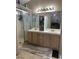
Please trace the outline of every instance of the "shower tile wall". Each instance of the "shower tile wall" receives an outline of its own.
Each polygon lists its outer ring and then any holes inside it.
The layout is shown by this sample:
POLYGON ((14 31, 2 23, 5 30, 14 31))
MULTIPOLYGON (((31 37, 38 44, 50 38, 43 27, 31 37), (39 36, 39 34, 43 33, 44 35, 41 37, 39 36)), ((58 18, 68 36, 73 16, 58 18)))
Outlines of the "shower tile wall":
POLYGON ((36 18, 36 28, 39 28, 39 15, 37 15, 36 18))
POLYGON ((39 16, 34 14, 32 14, 32 19, 31 24, 31 28, 39 28, 39 16))
POLYGON ((32 28, 36 27, 36 16, 34 15, 32 15, 32 28))
POLYGON ((28 40, 27 33, 28 30, 33 28, 36 27, 38 28, 39 26, 39 17, 36 15, 29 13, 23 13, 23 17, 24 27, 25 39, 25 41, 28 40))
POLYGON ((24 13, 23 16, 24 26, 24 30, 25 36, 24 34, 25 38, 25 42, 27 39, 28 41, 27 32, 31 27, 32 29, 32 14, 24 13))

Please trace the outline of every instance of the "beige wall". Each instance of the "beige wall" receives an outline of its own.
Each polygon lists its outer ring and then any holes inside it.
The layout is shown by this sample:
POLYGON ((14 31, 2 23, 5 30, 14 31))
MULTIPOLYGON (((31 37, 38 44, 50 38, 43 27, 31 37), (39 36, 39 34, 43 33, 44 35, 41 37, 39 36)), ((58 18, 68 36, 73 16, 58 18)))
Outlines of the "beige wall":
POLYGON ((55 6, 56 11, 61 11, 62 9, 62 0, 32 0, 28 3, 27 4, 28 8, 29 8, 35 12, 36 9, 42 7, 43 8, 44 7, 51 6, 55 6))
POLYGON ((16 18, 16 46, 18 49, 18 46, 22 45, 24 42, 23 30, 22 25, 20 20, 19 22, 17 15, 16 18), (22 43, 19 43, 20 42, 22 43))

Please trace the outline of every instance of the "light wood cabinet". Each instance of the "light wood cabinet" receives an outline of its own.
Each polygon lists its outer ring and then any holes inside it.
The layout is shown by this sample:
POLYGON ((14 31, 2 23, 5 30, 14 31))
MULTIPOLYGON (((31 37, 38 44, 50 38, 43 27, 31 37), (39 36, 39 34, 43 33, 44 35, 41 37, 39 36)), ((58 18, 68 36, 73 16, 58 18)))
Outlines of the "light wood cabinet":
POLYGON ((33 38, 32 40, 32 33, 30 32, 28 32, 28 36, 26 37, 28 37, 28 41, 31 42, 32 42, 33 38))
POLYGON ((58 51, 59 45, 60 40, 59 42, 60 39, 60 36, 58 35, 45 33, 35 32, 28 32, 28 39, 29 43, 35 44, 41 46, 50 48, 57 49, 58 51))
POLYGON ((34 32, 32 34, 32 41, 35 45, 37 42, 37 34, 38 33, 34 32))
POLYGON ((59 44, 60 40, 59 42, 60 36, 58 35, 51 35, 50 43, 51 41, 50 45, 51 49, 53 46, 54 49, 58 49, 59 48, 59 44))
POLYGON ((44 37, 43 42, 45 43, 43 43, 45 47, 50 47, 50 34, 44 34, 44 37))

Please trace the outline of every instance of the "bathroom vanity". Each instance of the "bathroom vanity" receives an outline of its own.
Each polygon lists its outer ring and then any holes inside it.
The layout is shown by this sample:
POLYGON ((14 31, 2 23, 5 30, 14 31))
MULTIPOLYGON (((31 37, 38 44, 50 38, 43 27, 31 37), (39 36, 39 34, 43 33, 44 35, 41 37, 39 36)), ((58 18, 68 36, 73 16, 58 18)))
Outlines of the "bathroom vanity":
POLYGON ((33 24, 37 25, 34 27, 31 28, 33 29, 28 30, 27 34, 28 36, 28 42, 32 44, 38 45, 44 47, 52 48, 54 50, 58 50, 60 45, 60 42, 61 38, 60 40, 61 32, 61 25, 60 27, 61 23, 61 19, 60 15, 61 17, 61 12, 54 12, 45 14, 41 15, 43 14, 38 14, 38 19, 36 20, 39 20, 35 23, 33 24), (38 24, 36 24, 37 22, 38 24), (37 26, 38 25, 38 28, 37 26))
POLYGON ((48 29, 44 31, 41 31, 38 29, 33 28, 33 29, 28 30, 28 42, 33 44, 45 47, 52 48, 56 50, 58 50, 59 46, 60 38, 60 29, 48 29))

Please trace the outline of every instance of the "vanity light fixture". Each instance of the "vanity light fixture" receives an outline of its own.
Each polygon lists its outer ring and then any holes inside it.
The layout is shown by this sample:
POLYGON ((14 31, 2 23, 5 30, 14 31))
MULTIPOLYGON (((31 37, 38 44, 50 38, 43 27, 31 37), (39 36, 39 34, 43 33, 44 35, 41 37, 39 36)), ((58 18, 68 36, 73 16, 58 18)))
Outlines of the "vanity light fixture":
POLYGON ((47 7, 45 8, 41 8, 37 9, 37 13, 46 12, 50 12, 55 10, 55 8, 53 7, 47 7))
POLYGON ((51 12, 55 11, 55 6, 49 6, 45 7, 40 7, 36 9, 36 13, 40 13, 51 12))

